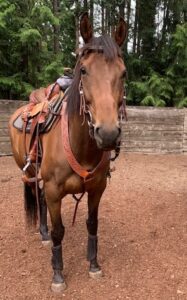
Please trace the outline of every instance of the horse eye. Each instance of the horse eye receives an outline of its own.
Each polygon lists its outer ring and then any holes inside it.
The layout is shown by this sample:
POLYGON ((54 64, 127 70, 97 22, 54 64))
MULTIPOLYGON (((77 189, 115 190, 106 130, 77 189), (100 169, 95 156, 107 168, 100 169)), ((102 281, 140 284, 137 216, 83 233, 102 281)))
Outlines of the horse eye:
POLYGON ((80 72, 81 70, 81 75, 86 75, 87 73, 86 68, 85 67, 81 67, 80 72))

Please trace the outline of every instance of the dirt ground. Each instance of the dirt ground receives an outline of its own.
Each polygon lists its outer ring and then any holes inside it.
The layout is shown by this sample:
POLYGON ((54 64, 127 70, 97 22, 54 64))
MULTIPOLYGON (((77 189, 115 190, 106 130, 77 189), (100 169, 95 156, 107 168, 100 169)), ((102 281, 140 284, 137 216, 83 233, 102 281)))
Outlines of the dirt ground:
POLYGON ((72 228, 71 223, 75 204, 70 197, 64 199, 62 207, 62 214, 66 228, 63 251, 65 268, 64 273, 68 289, 59 295, 54 295, 50 290, 52 272, 50 263, 51 257, 50 246, 45 247, 41 244, 40 237, 36 231, 25 230, 22 189, 21 174, 14 162, 12 157, 0 157, 0 164, 0 300, 13 299, 17 300, 28 299, 43 299, 112 300, 116 299, 153 300, 187 299, 187 162, 187 156, 177 155, 163 155, 122 154, 115 165, 117 169, 112 175, 112 179, 102 199, 99 216, 99 261, 103 268, 104 276, 99 280, 95 281, 88 277, 88 264, 85 258, 87 237, 85 222, 87 213, 86 198, 80 204, 77 216, 76 225, 72 228))

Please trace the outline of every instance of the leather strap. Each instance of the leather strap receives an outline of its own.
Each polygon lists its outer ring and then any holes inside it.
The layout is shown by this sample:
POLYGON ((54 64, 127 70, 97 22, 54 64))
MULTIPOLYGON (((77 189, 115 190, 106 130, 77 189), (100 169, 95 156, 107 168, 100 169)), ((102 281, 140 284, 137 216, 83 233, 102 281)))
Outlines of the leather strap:
POLYGON ((66 111, 66 102, 64 101, 61 114, 62 118, 61 119, 61 125, 62 133, 63 145, 67 160, 74 172, 84 179, 85 182, 88 177, 89 177, 89 179, 94 177, 98 170, 101 170, 110 159, 110 151, 103 151, 103 154, 101 159, 97 166, 91 171, 87 171, 86 169, 82 167, 76 159, 73 153, 70 145, 69 136, 68 119, 68 115, 66 111))

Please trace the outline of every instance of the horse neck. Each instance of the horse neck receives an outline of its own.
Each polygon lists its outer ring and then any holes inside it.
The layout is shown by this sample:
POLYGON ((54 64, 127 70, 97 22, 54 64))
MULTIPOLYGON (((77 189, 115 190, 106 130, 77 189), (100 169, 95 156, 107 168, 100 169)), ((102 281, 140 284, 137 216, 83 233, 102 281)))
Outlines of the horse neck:
POLYGON ((79 163, 86 166, 91 168, 95 166, 100 160, 103 152, 97 148, 97 146, 95 140, 90 137, 88 125, 86 119, 83 125, 83 116, 77 115, 79 114, 78 112, 76 116, 75 114, 70 121, 69 119, 69 135, 71 147, 74 154, 79 163))

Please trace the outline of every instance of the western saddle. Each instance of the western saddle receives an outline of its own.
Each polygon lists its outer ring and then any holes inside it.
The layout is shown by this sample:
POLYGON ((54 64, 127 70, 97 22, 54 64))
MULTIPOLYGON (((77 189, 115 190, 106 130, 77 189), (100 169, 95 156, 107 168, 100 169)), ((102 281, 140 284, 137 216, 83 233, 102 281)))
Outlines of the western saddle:
POLYGON ((42 150, 41 143, 39 137, 42 134, 48 132, 52 128, 54 124, 58 122, 61 116, 60 114, 62 109, 63 101, 65 97, 67 88, 69 87, 72 81, 72 76, 73 75, 69 74, 71 69, 67 68, 65 70, 66 73, 55 82, 56 83, 50 85, 46 88, 42 88, 35 90, 30 94, 29 99, 29 103, 25 106, 23 110, 17 118, 13 121, 13 126, 23 133, 24 139, 25 155, 25 159, 26 163, 23 169, 23 174, 22 178, 24 182, 30 183, 38 181, 38 166, 40 162, 42 155, 42 150), (30 165, 34 165, 35 171, 35 177, 29 179, 26 175, 27 170, 30 165), (29 151, 27 151, 26 142, 26 135, 28 132, 30 135, 30 140, 29 151))

